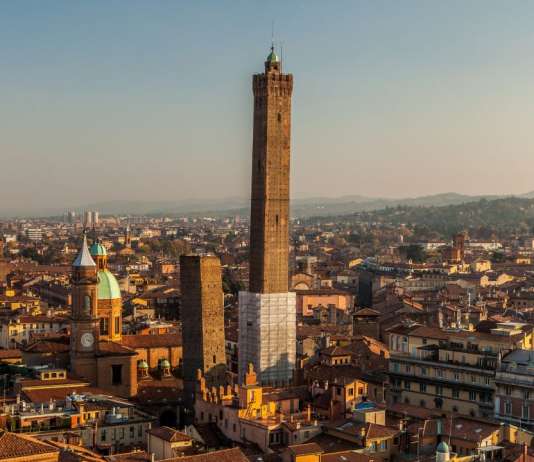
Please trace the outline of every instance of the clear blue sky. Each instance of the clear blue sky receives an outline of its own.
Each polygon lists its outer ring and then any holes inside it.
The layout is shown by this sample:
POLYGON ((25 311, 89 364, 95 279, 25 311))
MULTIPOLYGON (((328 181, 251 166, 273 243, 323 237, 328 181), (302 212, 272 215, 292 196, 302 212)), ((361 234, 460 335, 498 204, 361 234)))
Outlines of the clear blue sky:
POLYGON ((416 1, 148 1, 17 0, 0 2, 0 208, 50 205, 66 207, 110 199, 168 199, 249 196, 252 118, 251 74, 260 71, 269 48, 273 18, 276 38, 284 43, 285 69, 294 74, 292 161, 292 185, 294 197, 351 194, 402 197, 452 191, 467 193, 521 193, 534 189, 534 2, 478 0, 416 1))

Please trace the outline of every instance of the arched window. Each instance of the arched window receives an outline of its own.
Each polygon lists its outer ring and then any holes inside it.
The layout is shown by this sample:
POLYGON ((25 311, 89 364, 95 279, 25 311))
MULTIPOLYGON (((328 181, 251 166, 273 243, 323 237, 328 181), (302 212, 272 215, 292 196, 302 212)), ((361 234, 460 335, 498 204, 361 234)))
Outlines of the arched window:
POLYGON ((84 298, 84 303, 83 308, 84 314, 89 315, 91 311, 91 307, 92 303, 91 302, 91 298, 89 295, 85 295, 84 298))

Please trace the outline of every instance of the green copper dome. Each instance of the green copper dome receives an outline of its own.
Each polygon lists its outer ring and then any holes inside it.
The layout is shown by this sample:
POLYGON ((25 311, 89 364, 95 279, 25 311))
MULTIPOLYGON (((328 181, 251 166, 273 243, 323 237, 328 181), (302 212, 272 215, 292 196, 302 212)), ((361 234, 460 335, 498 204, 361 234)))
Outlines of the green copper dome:
POLYGON ((274 47, 270 49, 272 50, 271 51, 267 58, 267 62, 276 63, 274 62, 279 62, 279 58, 278 57, 274 51, 274 47))
POLYGON ((106 248, 99 242, 95 242, 91 245, 90 250, 91 257, 92 256, 106 256, 107 254, 106 248))
POLYGON ((443 441, 439 443, 437 447, 437 452, 442 453, 449 453, 450 451, 448 445, 443 441))
POLYGON ((98 282, 97 291, 99 300, 105 300, 116 299, 121 298, 121 294, 120 290, 119 285, 116 279, 110 271, 106 269, 98 271, 98 282))

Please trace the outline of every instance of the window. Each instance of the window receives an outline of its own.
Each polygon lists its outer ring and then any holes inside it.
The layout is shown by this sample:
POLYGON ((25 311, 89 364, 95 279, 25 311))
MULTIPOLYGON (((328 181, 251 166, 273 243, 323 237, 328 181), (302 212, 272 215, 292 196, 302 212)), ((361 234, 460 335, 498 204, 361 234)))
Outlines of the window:
POLYGON ((529 418, 530 410, 530 406, 527 404, 523 404, 522 409, 522 419, 528 420, 529 418))
POLYGON ((399 363, 395 362, 392 363, 393 371, 394 372, 398 373, 400 371, 400 367, 399 363))
POLYGON ((405 388, 406 390, 410 390, 411 384, 409 381, 405 381, 405 388))
POLYGON ((452 397, 458 399, 460 394, 458 389, 453 388, 452 391, 452 397))
POLYGON ((101 318, 100 321, 100 334, 103 335, 108 335, 109 333, 109 322, 107 318, 101 318))
POLYGON ((512 391, 511 387, 509 386, 505 386, 504 389, 506 395, 509 396, 511 395, 512 391))
POLYGON ((354 394, 354 390, 353 388, 349 388, 348 390, 348 394, 349 396, 353 396, 354 394))
POLYGON ((139 425, 138 428, 138 436, 139 438, 142 437, 143 433, 143 429, 141 425, 139 425))
POLYGON ((529 400, 530 398, 530 391, 528 390, 524 390, 523 393, 523 397, 525 400, 529 400))
POLYGON ((406 371, 406 373, 411 373, 411 366, 407 364, 405 367, 406 371))
POLYGON ((102 429, 101 432, 101 440, 105 442, 107 437, 107 431, 106 429, 102 429))
POLYGON ((443 369, 436 369, 436 373, 438 377, 443 377, 443 369))
POLYGON ((91 298, 89 295, 85 295, 84 298, 83 311, 85 315, 89 315, 91 311, 91 298))
POLYGON ((436 387, 436 395, 441 396, 443 395, 443 387, 438 385, 436 387))
POLYGON ((421 375, 426 376, 427 374, 427 369, 425 367, 421 367, 421 375))
POLYGON ((120 334, 120 316, 116 316, 115 319, 115 328, 114 332, 116 335, 120 334))
POLYGON ((454 379, 455 381, 459 381, 460 380, 460 376, 459 372, 454 372, 454 379))
POLYGON ((112 385, 121 385, 122 383, 122 365, 112 365, 112 385))
POLYGON ((472 383, 476 383, 477 381, 477 377, 475 375, 471 375, 471 381, 472 383))
POLYGON ((469 394, 469 400, 472 401, 476 401, 477 397, 476 392, 474 391, 470 391, 469 394))
POLYGON ((281 122, 282 118, 282 117, 281 113, 278 113, 278 122, 281 122))
POLYGON ((509 401, 505 403, 504 411, 506 415, 510 415, 512 412, 512 405, 510 401, 509 401))
POLYGON ((420 383, 420 392, 426 392, 427 388, 427 387, 426 383, 420 383))

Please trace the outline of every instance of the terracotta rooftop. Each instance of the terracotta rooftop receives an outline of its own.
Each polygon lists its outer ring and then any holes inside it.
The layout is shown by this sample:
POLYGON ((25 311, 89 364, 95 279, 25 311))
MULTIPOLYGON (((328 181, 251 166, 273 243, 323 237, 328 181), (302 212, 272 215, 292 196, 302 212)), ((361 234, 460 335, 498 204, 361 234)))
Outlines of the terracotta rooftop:
POLYGON ((148 431, 148 433, 168 442, 184 442, 191 441, 191 438, 187 435, 178 431, 178 430, 165 426, 161 426, 163 427, 154 428, 148 431))
POLYGON ((30 457, 38 454, 57 453, 59 450, 32 437, 26 435, 16 434, 8 432, 4 432, 0 434, 0 460, 7 460, 15 458, 30 457))
POLYGON ((1 349, 0 352, 0 360, 17 359, 21 358, 21 351, 17 349, 1 349))
POLYGON ((109 462, 151 462, 151 455, 144 451, 134 451, 134 452, 115 454, 104 457, 109 462))
POLYGON ((378 311, 370 308, 364 308, 359 310, 354 313, 354 316, 367 317, 377 317, 381 315, 382 314, 378 311))
POLYGON ((324 453, 323 449, 316 443, 307 443, 303 444, 298 444, 289 446, 288 448, 293 455, 300 455, 311 454, 324 453))
POLYGON ((232 448, 223 450, 210 452, 203 454, 175 458, 169 459, 163 459, 164 462, 234 462, 249 462, 249 460, 243 453, 240 448, 232 448))
POLYGON ((358 453, 351 451, 344 451, 330 454, 326 454, 322 456, 321 462, 370 462, 374 460, 371 457, 365 454, 358 453))
POLYGON ((159 334, 157 335, 124 335, 122 338, 122 345, 131 348, 147 348, 170 347, 182 346, 182 334, 159 334))
POLYGON ((109 341, 102 341, 98 343, 98 351, 97 356, 106 356, 127 355, 136 355, 137 353, 132 349, 118 343, 109 341))

